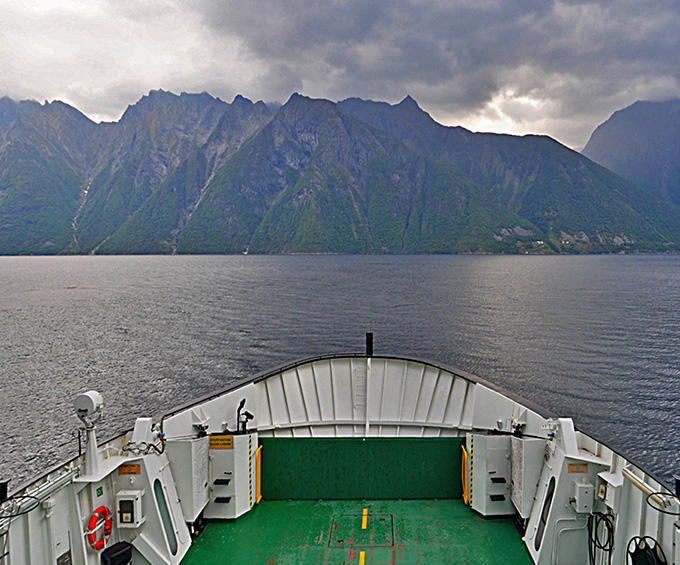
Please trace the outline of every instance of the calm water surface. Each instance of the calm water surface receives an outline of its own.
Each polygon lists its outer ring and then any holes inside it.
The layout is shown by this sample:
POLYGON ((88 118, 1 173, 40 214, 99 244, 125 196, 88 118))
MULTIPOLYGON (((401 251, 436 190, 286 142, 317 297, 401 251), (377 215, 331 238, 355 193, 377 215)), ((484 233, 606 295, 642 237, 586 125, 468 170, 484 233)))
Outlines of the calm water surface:
POLYGON ((374 331, 376 353, 394 353, 421 357, 472 372, 560 414, 573 417, 579 427, 628 454, 667 481, 680 467, 680 307, 680 257, 660 256, 513 257, 507 256, 167 256, 159 257, 118 257, 0 258, 0 424, 2 428, 0 478, 11 479, 10 490, 31 475, 73 454, 77 446, 71 434, 79 425, 71 406, 75 394, 94 387, 105 396, 105 421, 98 426, 100 439, 132 427, 135 416, 153 415, 221 387, 231 381, 303 357, 326 353, 363 351, 365 331, 374 331))

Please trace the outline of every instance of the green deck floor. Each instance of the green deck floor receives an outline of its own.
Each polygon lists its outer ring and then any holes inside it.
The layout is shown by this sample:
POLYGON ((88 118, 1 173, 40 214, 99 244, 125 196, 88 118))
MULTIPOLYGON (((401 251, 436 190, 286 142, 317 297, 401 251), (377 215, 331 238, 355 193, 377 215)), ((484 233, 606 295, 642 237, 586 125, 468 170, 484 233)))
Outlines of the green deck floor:
POLYGON ((372 501, 265 501, 237 521, 211 522, 183 559, 182 565, 212 565, 361 564, 365 565, 400 564, 421 564, 531 565, 531 559, 511 519, 485 519, 473 512, 459 500, 402 500, 372 501), (365 507, 367 511, 364 528, 363 511, 365 507))

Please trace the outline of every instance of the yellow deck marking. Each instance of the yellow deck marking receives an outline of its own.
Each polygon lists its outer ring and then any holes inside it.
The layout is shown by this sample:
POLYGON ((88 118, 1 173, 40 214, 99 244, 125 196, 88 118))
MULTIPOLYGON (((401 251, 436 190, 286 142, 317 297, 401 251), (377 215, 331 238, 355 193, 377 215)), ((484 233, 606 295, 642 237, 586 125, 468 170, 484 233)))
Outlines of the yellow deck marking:
POLYGON ((367 527, 367 522, 368 512, 367 508, 365 508, 363 509, 362 520, 362 529, 366 529, 367 527))
POLYGON ((364 565, 365 561, 365 552, 363 551, 360 552, 359 561, 359 565, 364 565))

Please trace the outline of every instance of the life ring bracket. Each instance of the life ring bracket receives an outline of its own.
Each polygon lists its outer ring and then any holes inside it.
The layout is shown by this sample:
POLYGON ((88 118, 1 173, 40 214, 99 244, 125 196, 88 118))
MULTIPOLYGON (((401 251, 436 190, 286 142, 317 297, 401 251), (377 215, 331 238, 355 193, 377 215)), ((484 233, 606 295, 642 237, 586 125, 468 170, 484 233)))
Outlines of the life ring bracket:
POLYGON ((91 548, 98 552, 106 546, 112 531, 113 522, 111 510, 105 506, 101 506, 94 511, 89 520, 88 524, 88 528, 84 533, 91 548), (103 533, 101 539, 97 533, 103 528, 103 533))

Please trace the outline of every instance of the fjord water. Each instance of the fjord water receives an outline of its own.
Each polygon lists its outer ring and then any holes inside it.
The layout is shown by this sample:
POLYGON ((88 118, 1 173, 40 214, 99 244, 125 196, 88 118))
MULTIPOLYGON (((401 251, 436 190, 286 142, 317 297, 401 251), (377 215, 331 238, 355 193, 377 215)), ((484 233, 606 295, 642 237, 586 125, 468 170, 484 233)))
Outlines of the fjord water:
POLYGON ((669 256, 330 256, 165 256, 0 258, 0 372, 1 478, 11 479, 10 491, 33 474, 74 454, 78 446, 72 434, 79 424, 71 409, 74 395, 89 388, 101 391, 105 401, 105 419, 98 427, 102 439, 132 427, 136 416, 155 416, 179 404, 221 388, 232 381, 309 355, 363 351, 365 331, 375 332, 375 352, 415 356, 471 372, 559 414, 573 417, 580 428, 627 454, 666 481, 680 468, 680 307, 680 257, 669 256))

